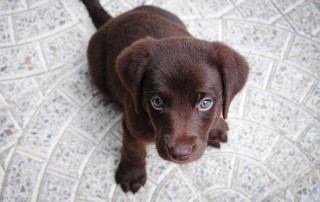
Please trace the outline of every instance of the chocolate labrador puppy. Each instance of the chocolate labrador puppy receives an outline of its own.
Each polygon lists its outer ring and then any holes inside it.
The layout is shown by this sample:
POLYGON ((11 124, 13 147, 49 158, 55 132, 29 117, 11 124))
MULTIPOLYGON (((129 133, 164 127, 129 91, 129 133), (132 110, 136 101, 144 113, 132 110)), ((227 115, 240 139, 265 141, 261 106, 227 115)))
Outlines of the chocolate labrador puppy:
POLYGON ((140 6, 117 17, 113 18, 103 9, 98 0, 82 0, 86 6, 93 21, 98 30, 92 37, 89 43, 88 52, 89 73, 96 87, 105 95, 117 102, 123 109, 123 144, 121 152, 121 160, 115 176, 116 181, 125 192, 129 191, 136 192, 146 183, 146 151, 145 146, 149 143, 155 142, 157 151, 163 159, 181 164, 199 159, 203 154, 207 145, 219 147, 221 142, 227 142, 227 125, 221 116, 226 119, 231 101, 234 97, 243 87, 247 79, 249 69, 245 59, 229 47, 219 42, 209 42, 192 37, 181 20, 174 14, 153 6, 140 6))

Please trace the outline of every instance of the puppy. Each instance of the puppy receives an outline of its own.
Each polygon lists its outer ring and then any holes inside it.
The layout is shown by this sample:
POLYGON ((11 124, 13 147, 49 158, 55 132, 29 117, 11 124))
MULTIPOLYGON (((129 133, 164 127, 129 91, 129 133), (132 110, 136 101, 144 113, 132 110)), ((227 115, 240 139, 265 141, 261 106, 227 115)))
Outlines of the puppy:
POLYGON ((229 47, 219 42, 209 42, 193 38, 181 20, 173 14, 159 8, 151 6, 142 6, 127 12, 117 17, 113 18, 103 9, 98 0, 82 0, 88 10, 93 22, 98 30, 91 38, 88 48, 88 55, 89 73, 96 87, 106 96, 112 99, 123 108, 123 144, 121 152, 121 160, 115 176, 116 181, 124 191, 136 192, 146 183, 146 152, 145 148, 146 144, 155 142, 158 154, 165 160, 181 164, 197 160, 203 155, 207 145, 219 147, 221 142, 227 142, 227 125, 220 115, 225 119, 227 118, 229 106, 234 97, 243 87, 247 79, 249 69, 245 59, 229 47))

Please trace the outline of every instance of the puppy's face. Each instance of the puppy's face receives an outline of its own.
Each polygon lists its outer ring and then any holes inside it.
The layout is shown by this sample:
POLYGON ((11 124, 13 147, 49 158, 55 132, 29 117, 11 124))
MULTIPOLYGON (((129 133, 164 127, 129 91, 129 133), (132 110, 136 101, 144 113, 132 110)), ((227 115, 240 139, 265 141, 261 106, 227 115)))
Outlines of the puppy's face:
POLYGON ((204 152, 207 145, 208 134, 214 122, 221 115, 222 101, 222 88, 221 79, 218 71, 210 66, 208 62, 204 60, 200 61, 193 57, 183 54, 175 54, 172 50, 170 59, 168 55, 159 55, 157 63, 150 63, 148 69, 145 73, 142 86, 142 101, 144 109, 146 110, 153 125, 156 139, 156 147, 159 154, 163 159, 179 163, 186 163, 200 158, 204 152))
POLYGON ((230 48, 220 43, 211 43, 191 38, 172 38, 159 40, 155 40, 151 38, 146 38, 135 43, 121 52, 116 61, 116 69, 120 79, 128 91, 132 98, 135 108, 136 113, 142 111, 146 111, 154 128, 156 140, 156 147, 159 154, 163 159, 179 163, 186 163, 197 159, 201 157, 207 145, 208 135, 213 125, 222 112, 224 118, 227 117, 228 109, 232 99, 241 89, 244 85, 248 74, 248 67, 244 59, 237 53, 230 48))

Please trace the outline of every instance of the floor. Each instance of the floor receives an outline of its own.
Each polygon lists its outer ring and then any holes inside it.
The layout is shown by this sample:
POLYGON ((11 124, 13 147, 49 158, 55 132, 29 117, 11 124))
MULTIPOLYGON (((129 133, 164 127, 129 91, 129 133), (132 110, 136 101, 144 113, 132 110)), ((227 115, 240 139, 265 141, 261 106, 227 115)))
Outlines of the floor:
POLYGON ((82 3, 77 0, 1 0, 0 5, 0 201, 51 201, 144 201, 193 201, 197 202, 262 201, 297 201, 320 202, 320 0, 177 0, 173 1, 159 0, 102 0, 103 6, 114 16, 142 4, 153 4, 172 11, 183 19, 191 33, 201 39, 222 41, 236 49, 247 58, 251 69, 249 80, 245 88, 235 99, 230 110, 228 121, 230 127, 229 142, 219 149, 208 148, 203 158, 197 162, 181 166, 161 160, 152 145, 148 149, 147 167, 148 179, 144 188, 137 194, 124 194, 114 181, 114 175, 119 159, 119 149, 121 145, 121 110, 100 95, 90 82, 87 74, 86 51, 89 38, 95 30, 82 3))

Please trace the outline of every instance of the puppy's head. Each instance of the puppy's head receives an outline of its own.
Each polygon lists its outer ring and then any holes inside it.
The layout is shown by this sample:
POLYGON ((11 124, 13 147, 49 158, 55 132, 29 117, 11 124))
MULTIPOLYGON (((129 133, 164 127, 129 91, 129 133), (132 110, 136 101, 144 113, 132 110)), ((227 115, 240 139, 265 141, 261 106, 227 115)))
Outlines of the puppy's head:
POLYGON ((233 98, 242 88, 246 81, 248 73, 248 67, 246 61, 236 52, 227 46, 220 43, 211 43, 191 38, 172 38, 157 40, 151 38, 147 38, 136 42, 121 52, 117 59, 116 64, 117 72, 123 84, 130 94, 134 103, 136 113, 143 111, 147 112, 154 128, 156 139, 156 145, 159 155, 166 160, 172 161, 178 163, 186 163, 200 158, 204 152, 207 145, 208 135, 215 122, 222 113, 223 117, 227 118, 229 106, 233 98))

